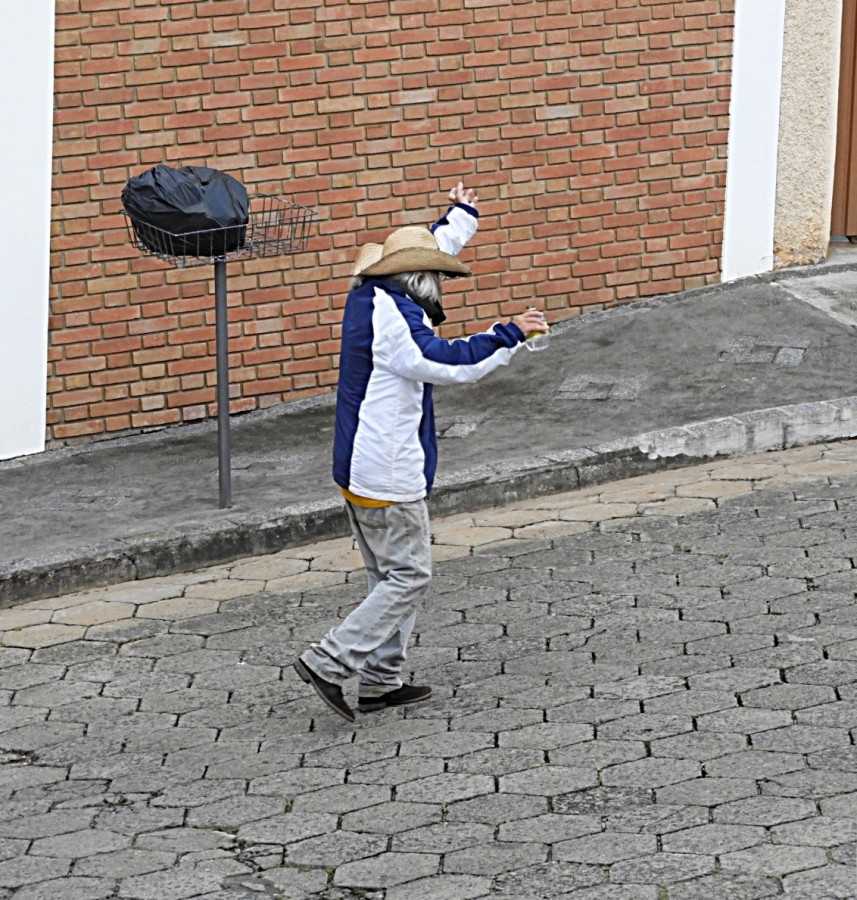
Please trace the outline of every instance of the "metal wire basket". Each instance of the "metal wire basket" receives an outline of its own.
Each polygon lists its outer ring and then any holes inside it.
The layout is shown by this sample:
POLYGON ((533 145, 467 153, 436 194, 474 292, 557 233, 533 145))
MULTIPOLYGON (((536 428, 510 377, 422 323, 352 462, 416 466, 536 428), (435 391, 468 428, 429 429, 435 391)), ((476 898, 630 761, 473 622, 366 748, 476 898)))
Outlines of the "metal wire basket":
POLYGON ((247 225, 234 226, 177 234, 165 231, 131 216, 127 211, 123 210, 131 244, 146 255, 154 256, 179 268, 204 265, 217 261, 231 261, 263 256, 272 256, 301 251, 305 248, 309 234, 309 226, 318 215, 317 210, 299 205, 278 196, 260 193, 251 195, 247 225))

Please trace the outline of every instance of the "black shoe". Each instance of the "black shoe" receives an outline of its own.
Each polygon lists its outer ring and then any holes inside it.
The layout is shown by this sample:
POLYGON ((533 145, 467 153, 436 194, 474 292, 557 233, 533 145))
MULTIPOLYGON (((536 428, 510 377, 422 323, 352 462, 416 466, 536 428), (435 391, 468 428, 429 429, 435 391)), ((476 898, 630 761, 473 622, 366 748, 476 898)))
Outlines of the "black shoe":
POLYGON ((305 665, 299 658, 292 666, 302 680, 311 685, 320 698, 336 713, 350 722, 355 722, 355 715, 344 699, 341 687, 321 678, 305 665))
POLYGON ((358 697, 358 710, 362 712, 378 711, 382 709, 416 703, 426 700, 433 694, 430 686, 422 686, 404 685, 399 688, 376 697, 358 697))

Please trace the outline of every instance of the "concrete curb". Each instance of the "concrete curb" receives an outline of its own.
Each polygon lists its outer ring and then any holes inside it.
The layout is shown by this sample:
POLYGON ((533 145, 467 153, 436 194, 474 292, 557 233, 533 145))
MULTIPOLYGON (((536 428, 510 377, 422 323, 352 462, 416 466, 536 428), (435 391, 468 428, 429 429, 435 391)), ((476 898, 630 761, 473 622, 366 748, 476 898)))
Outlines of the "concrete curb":
MULTIPOLYGON (((439 477, 431 501, 433 515, 448 515, 694 464, 718 457, 730 457, 857 437, 857 395, 832 400, 776 407, 654 431, 597 446, 510 460, 439 477)), ((232 516, 219 523, 188 522, 177 528, 124 540, 120 539, 39 558, 23 559, 0 565, 0 610, 33 600, 116 583, 178 573, 349 534, 340 496, 334 493, 319 502, 232 516)))

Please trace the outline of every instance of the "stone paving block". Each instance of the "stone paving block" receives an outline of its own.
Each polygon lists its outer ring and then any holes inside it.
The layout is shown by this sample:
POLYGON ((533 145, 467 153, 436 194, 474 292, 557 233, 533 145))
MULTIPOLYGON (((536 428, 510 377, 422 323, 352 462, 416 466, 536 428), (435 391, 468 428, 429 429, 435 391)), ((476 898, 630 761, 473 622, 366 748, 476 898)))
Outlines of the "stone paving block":
POLYGON ((582 686, 572 687, 565 685, 532 685, 524 689, 512 694, 500 694, 500 705, 516 708, 551 710, 576 701, 587 699, 590 694, 590 688, 582 686))
POLYGON ((47 647, 80 639, 85 634, 86 626, 74 625, 44 623, 46 624, 37 624, 15 630, 0 632, 0 644, 11 647, 16 647, 32 649, 47 647))
POLYGON ((573 745, 549 750, 550 763, 575 767, 603 769, 608 766, 640 759, 646 756, 646 745, 640 741, 615 741, 605 740, 589 740, 573 745))
MULTIPOLYGON (((70 742, 80 737, 84 731, 84 724, 68 722, 34 722, 4 732, 3 737, 4 744, 18 751, 29 751, 38 748, 44 749, 53 745, 70 742)), ((45 772, 30 776, 39 779, 43 776, 47 777, 50 773, 45 768, 45 772)), ((15 777, 21 777, 22 773, 18 770, 15 777)))
POLYGON ((428 803, 448 803, 482 795, 494 793, 494 780, 490 776, 478 774, 464 774, 444 773, 400 785, 397 789, 396 798, 401 801, 428 803))
POLYGON ((772 841, 777 844, 785 844, 806 845, 818 847, 834 847, 844 843, 857 841, 857 817, 851 819, 822 816, 814 819, 777 826, 771 830, 772 841))
POLYGON ((488 793, 468 799, 452 802, 448 805, 446 816, 447 822, 476 822, 497 825, 542 815, 548 811, 548 802, 545 796, 533 796, 508 792, 506 793, 488 793))
POLYGON ((830 858, 833 862, 853 867, 857 866, 857 840, 834 848, 830 852, 830 858))
POLYGON ((4 818, 0 823, 0 836, 8 838, 17 838, 33 840, 67 834, 89 828, 92 824, 96 816, 96 811, 89 809, 81 810, 55 810, 42 815, 35 815, 22 818, 4 818))
MULTIPOLYGON (((302 814, 306 812, 329 812, 341 815, 347 812, 366 808, 390 801, 391 788, 386 785, 362 784, 335 785, 299 795, 293 801, 292 812, 302 814)), ((399 799, 405 799, 400 792, 399 799)))
POLYGON ((664 851, 672 853, 697 853, 705 855, 721 855, 766 843, 768 838, 765 828, 754 826, 712 824, 705 824, 663 835, 661 840, 664 851))
POLYGON ((480 641, 472 644, 464 643, 459 645, 459 658, 465 661, 503 659, 532 653, 543 652, 546 648, 545 644, 546 638, 543 634, 536 637, 517 639, 507 636, 494 640, 480 641))
POLYGON ((386 893, 386 900, 436 900, 440 896, 446 900, 473 900, 487 896, 491 887, 491 878, 466 875, 438 875, 433 877, 411 881, 404 885, 390 887, 386 893))
POLYGON ((714 654, 723 653, 732 656, 761 650, 772 647, 775 639, 773 635, 749 633, 751 634, 729 634, 707 638, 697 641, 688 642, 685 647, 688 654, 700 653, 705 654, 714 654))
POLYGON ((696 716, 737 706, 737 700, 733 694, 723 691, 706 691, 686 690, 681 692, 648 699, 644 701, 644 712, 686 716, 687 715, 696 716))
POLYGON ((553 854, 555 859, 598 865, 611 865, 620 861, 653 854, 657 851, 657 840, 654 835, 611 832, 604 832, 560 842, 554 845, 553 854))
POLYGON ((176 853, 129 848, 76 859, 73 868, 73 876, 88 876, 98 878, 120 878, 151 873, 172 867, 176 860, 176 853))
POLYGON ((815 615, 807 610, 802 612, 782 613, 767 613, 760 615, 744 617, 731 623, 731 628, 734 633, 772 634, 777 636, 789 634, 794 631, 815 625, 815 615))
POLYGON ((118 897, 136 900, 182 900, 219 891, 226 875, 250 871, 245 867, 235 864, 231 866, 232 871, 225 871, 210 864, 209 866, 197 865, 178 866, 166 871, 125 878, 120 881, 118 897))
MULTIPOLYGON (((346 774, 346 769, 331 767, 291 767, 288 756, 283 760, 284 770, 252 779, 246 789, 248 794, 292 797, 322 788, 344 783, 346 774)), ((186 806, 197 805, 200 794, 217 792, 224 796, 232 792, 243 793, 244 779, 207 779, 207 784, 202 785, 200 790, 192 784, 169 794, 166 799, 171 806, 175 803, 186 806)), ((160 802, 165 802, 165 798, 161 796, 160 802)))
POLYGON ((451 773, 468 774, 476 774, 498 776, 531 768, 543 764, 546 756, 543 751, 538 749, 492 748, 465 755, 452 757, 446 763, 446 770, 451 773))
POLYGON ((806 768, 805 758, 800 754, 781 753, 765 751, 755 751, 751 753, 744 752, 725 755, 705 764, 706 775, 717 777, 733 777, 757 779, 773 778, 782 774, 796 771, 806 768))
POLYGON ((819 726, 792 725, 788 727, 769 730, 753 736, 754 747, 761 750, 778 750, 783 752, 800 753, 806 754, 848 745, 851 743, 848 731, 844 729, 826 728, 819 726))
POLYGON ((598 813, 606 815, 631 809, 646 808, 655 803, 653 793, 650 789, 634 787, 599 787, 560 796, 554 799, 552 804, 553 812, 574 815, 590 815, 598 813))
POLYGON ((718 873, 708 876, 672 885, 669 890, 670 900, 761 900, 765 898, 782 895, 779 879, 765 877, 739 874, 718 873))
POLYGON ((498 736, 499 746, 504 749, 510 748, 527 749, 535 748, 550 751, 592 739, 594 734, 592 725, 572 723, 541 723, 528 725, 513 730, 500 732, 498 736))
POLYGON ((550 765, 526 770, 501 776, 499 780, 499 790, 504 793, 546 796, 553 796, 588 787, 594 787, 598 782, 598 777, 595 769, 565 767, 560 765, 550 765))
POLYGON ((678 853, 660 852, 644 858, 617 862, 610 869, 610 880, 619 883, 657 884, 657 885, 696 878, 713 873, 716 868, 715 857, 694 853, 678 853))
POLYGON ((790 730, 792 718, 790 710, 775 710, 753 709, 742 707, 703 715, 698 718, 697 725, 700 732, 723 732, 752 735, 754 747, 762 749, 785 750, 773 741, 771 747, 763 747, 756 742, 764 733, 771 732, 782 733, 790 730))
POLYGON ((26 856, 0 862, 0 888, 16 888, 26 885, 64 877, 68 874, 71 867, 71 860, 58 858, 26 856))
POLYGON ((550 844, 588 834, 598 833, 601 829, 600 817, 594 816, 577 816, 546 813, 542 815, 501 824, 497 834, 500 841, 532 841, 545 844, 550 844))
POLYGON ((677 676, 661 675, 641 675, 634 678, 624 678, 619 681, 596 683, 594 687, 594 696, 602 699, 623 700, 648 700, 660 696, 671 695, 678 691, 684 690, 684 679, 677 676))
MULTIPOLYGON (((730 659, 727 655, 712 656, 699 654, 692 656, 677 656, 656 660, 643 662, 640 667, 643 674, 648 675, 662 675, 689 678, 729 665, 730 659)), ((711 688, 717 690, 716 686, 711 688)))
POLYGON ((787 670, 787 676, 790 682, 797 684, 809 684, 838 686, 857 682, 857 661, 832 660, 823 661, 796 666, 787 670))
POLYGON ((702 769, 699 763, 693 760, 652 757, 608 767, 601 770, 600 781, 606 786, 619 786, 626 785, 650 787, 654 788, 703 776, 702 769))
POLYGON ((297 814, 286 812, 240 825, 237 834, 239 840, 253 843, 286 845, 299 842, 311 837, 327 834, 335 830, 337 826, 337 814, 308 812, 297 814))
POLYGON ((29 839, 20 839, 0 838, 0 861, 14 858, 25 855, 29 843, 29 839))
POLYGON ((148 833, 138 836, 136 843, 137 848, 166 852, 171 852, 184 854, 192 852, 204 852, 231 849, 235 843, 234 835, 214 830, 200 829, 182 826, 148 833))
POLYGON ((643 805, 614 812, 607 812, 604 818, 605 830, 611 832, 625 832, 639 834, 649 834, 664 835, 674 831, 680 831, 696 827, 708 822, 708 810, 700 806, 683 806, 664 804, 643 805))
MULTIPOLYGON (((811 769, 829 769, 844 772, 857 772, 857 747, 851 746, 820 752, 809 756, 807 760, 811 769)), ((843 722, 843 727, 847 727, 848 723, 843 722)), ((857 714, 857 708, 852 712, 857 714)))
POLYGON ((857 818, 857 793, 852 793, 824 799, 819 804, 823 815, 832 817, 853 818, 857 818))
POLYGON ((358 766, 348 772, 348 784, 367 784, 396 785, 417 780, 426 777, 440 775, 444 770, 444 760, 439 757, 401 757, 383 760, 358 766))
POLYGON ((385 888, 410 882, 419 878, 437 874, 440 866, 440 857, 422 853, 387 852, 372 858, 357 861, 338 866, 334 875, 334 884, 366 888, 385 888))
POLYGON ((744 798, 754 797, 759 793, 755 780, 743 778, 727 778, 707 777, 686 781, 657 788, 655 792, 658 803, 684 804, 708 806, 715 806, 744 798))
POLYGON ((560 896, 567 896, 578 889, 600 884, 605 881, 605 875, 600 867, 553 860, 539 865, 531 866, 496 876, 492 886, 492 895, 519 900, 524 897, 545 898, 560 896))
POLYGON ((336 867, 358 860, 377 855, 385 851, 388 841, 387 836, 362 834, 338 830, 326 834, 289 844, 286 849, 285 860, 291 864, 310 866, 336 867))
POLYGON ((461 849, 445 854, 443 861, 443 870, 445 874, 497 875, 541 863, 547 859, 548 851, 545 845, 534 843, 503 843, 495 841, 478 847, 461 849))
POLYGON ((234 796, 223 800, 199 806, 188 812, 186 823, 191 826, 207 828, 235 828, 246 823, 257 821, 284 812, 285 800, 259 796, 252 797, 234 796))
POLYGON ((816 661, 823 656, 823 645, 816 642, 814 638, 806 640, 790 635, 779 635, 779 646, 747 654, 738 655, 734 657, 735 666, 765 666, 783 669, 805 662, 816 661))
POLYGON ((493 841, 494 825, 470 821, 462 822, 446 821, 439 824, 422 827, 392 835, 391 846, 393 850, 405 852, 419 852, 443 854, 469 847, 475 847, 493 841))
POLYGON ((829 770, 811 769, 770 777, 761 786, 763 794, 776 796, 799 797, 810 799, 820 799, 841 794, 857 791, 857 773, 840 772, 829 770))
POLYGON ((826 865, 827 859, 825 852, 820 847, 807 847, 781 844, 773 845, 767 844, 720 855, 720 863, 722 870, 759 875, 767 875, 781 877, 790 873, 826 865))
POLYGON ((836 697, 834 690, 827 686, 803 684, 779 684, 755 690, 747 691, 741 693, 742 706, 749 708, 780 709, 795 710, 834 701, 836 697))
POLYGON ((811 819, 817 815, 816 804, 809 800, 763 796, 757 796, 721 804, 713 811, 712 815, 714 823, 753 825, 769 828, 781 824, 811 819))
POLYGON ((33 625, 49 623, 54 613, 51 609, 42 609, 29 607, 4 609, 0 623, 3 631, 19 630, 33 625))
POLYGON ((548 710, 548 721, 553 722, 568 722, 587 723, 596 725, 637 714, 641 711, 639 701, 635 700, 620 701, 616 700, 594 699, 584 699, 579 701, 558 706, 548 710))
POLYGON ((341 819, 342 829, 363 833, 394 834, 404 831, 440 822, 443 816, 441 804, 421 804, 396 801, 381 804, 346 814, 341 819))
POLYGON ((786 876, 783 881, 786 896, 800 897, 835 898, 839 900, 851 900, 854 896, 855 875, 853 867, 845 865, 828 865, 823 867, 801 872, 786 876))
POLYGON ((0 687, 12 691, 36 685, 49 683, 62 678, 65 670, 64 666, 34 663, 29 665, 23 665, 18 662, 10 663, 0 668, 0 687))
POLYGON ((125 803, 108 804, 98 814, 95 821, 96 827, 120 834, 131 835, 136 839, 149 832, 158 831, 162 829, 181 826, 184 820, 184 810, 154 808, 141 805, 149 800, 148 794, 139 803, 131 802, 126 796, 125 803))
POLYGON ((653 714, 642 713, 609 722, 599 727, 599 737, 614 740, 634 740, 649 741, 693 731, 693 722, 690 717, 661 714, 653 714))
POLYGON ((14 896, 23 900, 52 900, 60 897, 64 900, 103 900, 103 898, 113 896, 117 886, 115 881, 99 878, 70 876, 62 879, 43 881, 37 884, 28 885, 18 889, 14 896))
POLYGON ((605 885, 588 888, 561 895, 564 900, 600 900, 659 900, 660 892, 656 886, 636 885, 613 885, 605 884, 605 885))
POLYGON ((776 685, 781 682, 781 676, 778 668, 751 668, 736 666, 737 667, 719 669, 691 676, 688 680, 691 690, 721 691, 733 693, 776 685))
MULTIPOLYGON (((390 743, 397 744, 430 734, 434 734, 447 731, 447 722, 429 719, 412 718, 402 719, 396 710, 391 710, 384 713, 378 713, 372 714, 371 721, 379 724, 372 724, 368 721, 364 724, 361 716, 361 727, 353 732, 355 744, 365 743, 390 743)), ((333 720, 337 728, 341 733, 341 723, 337 720, 333 720)))

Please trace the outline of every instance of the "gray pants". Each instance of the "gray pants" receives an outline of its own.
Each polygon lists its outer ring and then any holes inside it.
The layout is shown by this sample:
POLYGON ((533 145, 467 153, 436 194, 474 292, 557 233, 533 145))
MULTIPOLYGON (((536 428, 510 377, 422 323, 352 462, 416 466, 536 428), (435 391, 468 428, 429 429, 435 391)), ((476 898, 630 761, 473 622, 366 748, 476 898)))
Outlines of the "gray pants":
POLYGON ((302 661, 324 680, 338 684, 359 671, 359 692, 361 697, 375 697, 402 686, 400 674, 406 655, 406 646, 414 625, 418 604, 428 588, 431 577, 431 559, 429 518, 425 500, 421 500, 378 508, 365 508, 346 503, 352 530, 364 560, 369 584, 369 593, 359 606, 301 656, 302 661))

